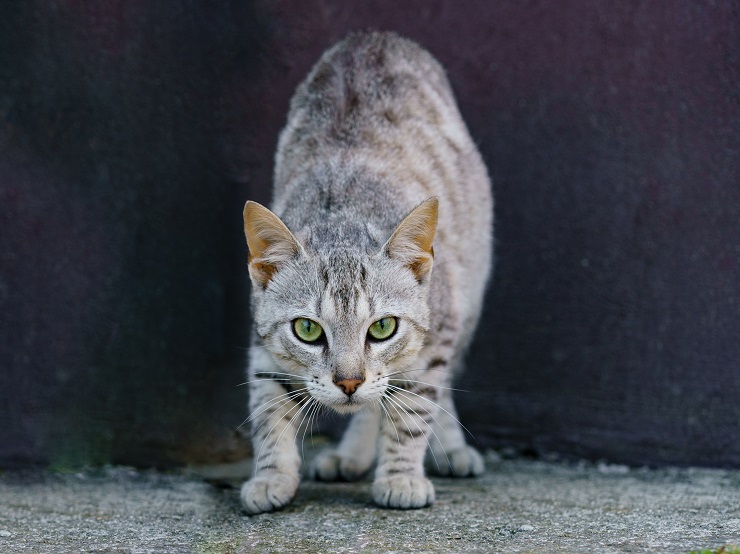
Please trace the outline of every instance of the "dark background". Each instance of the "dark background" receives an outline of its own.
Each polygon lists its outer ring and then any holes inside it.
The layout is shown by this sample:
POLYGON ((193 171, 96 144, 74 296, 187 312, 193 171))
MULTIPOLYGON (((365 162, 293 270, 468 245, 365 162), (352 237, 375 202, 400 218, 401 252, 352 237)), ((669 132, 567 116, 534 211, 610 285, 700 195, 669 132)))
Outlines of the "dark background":
POLYGON ((460 416, 482 446, 511 447, 532 454, 556 453, 636 464, 693 464, 740 467, 740 40, 740 13, 737 2, 571 0, 514 2, 280 0, 276 2, 100 0, 3 0, 0 4, 0 467, 39 463, 61 468, 113 462, 149 466, 233 459, 245 454, 245 443, 234 430, 246 416, 243 365, 248 336, 246 250, 240 223, 244 200, 268 201, 274 149, 292 91, 324 49, 353 29, 393 29, 422 43, 446 66, 464 116, 490 168, 496 191, 496 273, 467 372, 460 384, 460 416))

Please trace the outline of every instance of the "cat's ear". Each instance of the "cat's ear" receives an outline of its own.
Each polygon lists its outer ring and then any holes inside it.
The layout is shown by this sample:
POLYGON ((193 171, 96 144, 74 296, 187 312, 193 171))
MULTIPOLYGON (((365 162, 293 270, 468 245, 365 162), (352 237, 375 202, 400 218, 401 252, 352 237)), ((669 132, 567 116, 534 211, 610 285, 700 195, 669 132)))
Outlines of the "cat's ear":
POLYGON ((428 276, 432 269, 434 253, 432 245, 436 230, 438 215, 438 200, 435 196, 420 204, 401 222, 385 245, 383 250, 389 257, 399 260, 412 270, 418 281, 422 281, 428 276))
POLYGON ((291 260, 300 253, 301 247, 286 225, 270 210, 256 202, 248 201, 243 210, 244 224, 244 229, 249 250, 248 267, 252 280, 263 288, 267 286, 273 275, 281 265, 291 260))

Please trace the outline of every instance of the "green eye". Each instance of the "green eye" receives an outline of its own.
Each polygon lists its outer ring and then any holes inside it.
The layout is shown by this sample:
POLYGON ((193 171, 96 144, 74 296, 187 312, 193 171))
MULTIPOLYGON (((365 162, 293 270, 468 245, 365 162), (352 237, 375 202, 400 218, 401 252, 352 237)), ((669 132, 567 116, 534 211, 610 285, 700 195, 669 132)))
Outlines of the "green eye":
POLYGON ((298 318, 293 323, 294 332, 299 339, 305 342, 315 342, 323 336, 323 328, 316 322, 306 318, 298 318))
POLYGON ((369 328, 368 333, 371 338, 377 340, 385 340, 391 337, 395 332, 397 325, 397 321, 395 317, 385 317, 373 323, 369 328))

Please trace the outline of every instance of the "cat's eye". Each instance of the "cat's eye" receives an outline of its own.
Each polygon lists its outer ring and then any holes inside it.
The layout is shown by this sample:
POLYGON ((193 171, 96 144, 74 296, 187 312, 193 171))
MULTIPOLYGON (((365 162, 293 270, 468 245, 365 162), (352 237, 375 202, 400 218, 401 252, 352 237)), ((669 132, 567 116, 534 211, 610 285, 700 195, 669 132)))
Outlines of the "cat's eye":
POLYGON ((305 318, 299 318, 293 321, 293 328, 296 335, 299 339, 305 342, 312 343, 318 341, 323 335, 323 329, 319 324, 312 320, 305 318))
POLYGON ((375 340, 385 340, 390 338, 396 330, 397 326, 397 321, 395 317, 384 317, 373 323, 368 330, 368 335, 375 340))

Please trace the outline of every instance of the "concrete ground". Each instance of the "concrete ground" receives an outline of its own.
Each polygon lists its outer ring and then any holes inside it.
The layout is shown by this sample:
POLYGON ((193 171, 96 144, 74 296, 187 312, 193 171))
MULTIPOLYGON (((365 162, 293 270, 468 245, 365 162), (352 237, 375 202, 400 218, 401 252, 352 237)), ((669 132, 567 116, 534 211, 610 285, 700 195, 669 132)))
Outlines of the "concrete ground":
POLYGON ((240 510, 237 489, 227 485, 247 468, 242 466, 201 468, 196 472, 165 473, 114 467, 77 473, 7 472, 0 475, 0 552, 98 552, 102 553, 199 552, 548 552, 620 552, 683 553, 696 549, 740 543, 740 471, 693 469, 634 469, 603 464, 573 464, 502 458, 489 451, 485 476, 473 480, 434 479, 438 499, 432 508, 414 511, 390 511, 377 508, 369 500, 369 482, 328 484, 304 481, 294 503, 280 512, 247 518, 240 510))

